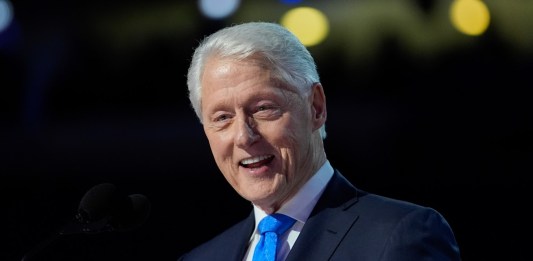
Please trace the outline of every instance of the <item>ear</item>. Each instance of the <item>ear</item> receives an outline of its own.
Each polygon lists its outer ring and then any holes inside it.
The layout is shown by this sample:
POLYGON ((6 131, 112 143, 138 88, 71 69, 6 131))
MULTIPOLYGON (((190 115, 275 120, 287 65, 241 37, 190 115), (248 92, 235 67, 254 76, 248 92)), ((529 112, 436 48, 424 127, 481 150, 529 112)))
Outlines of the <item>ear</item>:
POLYGON ((322 85, 319 83, 315 83, 312 87, 311 93, 309 97, 311 100, 312 107, 311 108, 313 127, 315 131, 325 124, 327 117, 326 100, 322 85))

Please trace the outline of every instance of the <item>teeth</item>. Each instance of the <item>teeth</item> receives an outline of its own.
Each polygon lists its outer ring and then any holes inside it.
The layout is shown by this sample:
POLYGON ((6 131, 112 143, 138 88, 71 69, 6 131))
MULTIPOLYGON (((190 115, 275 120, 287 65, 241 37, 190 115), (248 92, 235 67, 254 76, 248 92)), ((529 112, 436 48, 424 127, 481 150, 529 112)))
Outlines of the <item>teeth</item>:
POLYGON ((256 163, 263 160, 272 157, 270 156, 257 156, 259 157, 255 157, 247 159, 241 161, 241 164, 246 165, 256 163))

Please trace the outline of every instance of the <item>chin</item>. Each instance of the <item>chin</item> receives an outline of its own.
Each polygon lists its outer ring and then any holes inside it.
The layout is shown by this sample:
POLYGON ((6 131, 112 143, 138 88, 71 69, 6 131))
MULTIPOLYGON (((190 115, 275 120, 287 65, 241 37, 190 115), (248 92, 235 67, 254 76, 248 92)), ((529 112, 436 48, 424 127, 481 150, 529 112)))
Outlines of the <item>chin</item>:
POLYGON ((272 195, 271 193, 266 193, 260 192, 254 191, 256 192, 252 192, 245 194, 241 194, 242 197, 251 202, 255 205, 263 205, 268 202, 272 195))

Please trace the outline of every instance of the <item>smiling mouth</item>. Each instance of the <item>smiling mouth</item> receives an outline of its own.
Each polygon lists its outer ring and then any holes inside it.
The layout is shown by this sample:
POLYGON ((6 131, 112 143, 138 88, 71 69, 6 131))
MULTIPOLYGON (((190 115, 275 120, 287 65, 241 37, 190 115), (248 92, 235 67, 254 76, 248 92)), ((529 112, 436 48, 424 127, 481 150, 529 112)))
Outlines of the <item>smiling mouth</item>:
POLYGON ((257 168, 270 163, 274 158, 274 156, 272 155, 262 155, 264 156, 259 156, 246 159, 243 160, 239 162, 239 165, 246 168, 257 168))

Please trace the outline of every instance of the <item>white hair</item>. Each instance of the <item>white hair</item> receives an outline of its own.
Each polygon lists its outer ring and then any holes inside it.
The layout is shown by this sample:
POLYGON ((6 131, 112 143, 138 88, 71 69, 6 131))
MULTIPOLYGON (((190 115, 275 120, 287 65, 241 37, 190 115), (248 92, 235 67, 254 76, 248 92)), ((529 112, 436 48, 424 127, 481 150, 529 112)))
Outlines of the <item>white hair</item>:
MULTIPOLYGON (((259 57, 265 62, 275 78, 286 84, 295 88, 303 95, 308 95, 313 85, 320 82, 315 62, 313 58, 305 46, 301 44, 297 37, 281 25, 275 23, 261 22, 249 22, 224 28, 206 37, 195 50, 188 72, 187 81, 190 102, 201 123, 202 122, 201 109, 201 79, 206 61, 211 57, 243 59, 255 57, 259 57)), ((325 125, 320 128, 321 139, 326 138, 325 125)))

